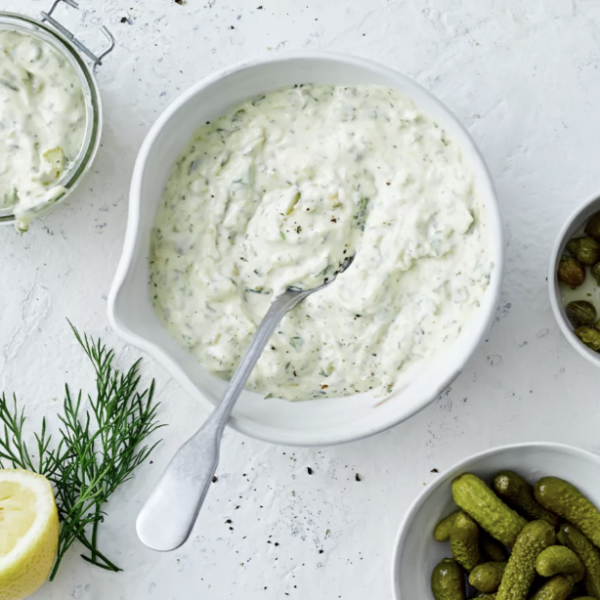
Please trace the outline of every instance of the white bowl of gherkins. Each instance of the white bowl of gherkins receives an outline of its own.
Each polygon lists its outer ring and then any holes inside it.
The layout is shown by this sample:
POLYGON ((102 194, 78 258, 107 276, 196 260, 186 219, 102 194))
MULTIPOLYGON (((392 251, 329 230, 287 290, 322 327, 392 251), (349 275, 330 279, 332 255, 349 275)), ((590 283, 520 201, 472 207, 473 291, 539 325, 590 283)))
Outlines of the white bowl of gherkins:
POLYGON ((558 600, 600 598, 600 458, 580 449, 554 443, 530 443, 506 446, 486 451, 465 460, 453 467, 419 496, 408 511, 397 536, 392 571, 392 582, 396 600, 463 600, 476 597, 491 600, 558 600))

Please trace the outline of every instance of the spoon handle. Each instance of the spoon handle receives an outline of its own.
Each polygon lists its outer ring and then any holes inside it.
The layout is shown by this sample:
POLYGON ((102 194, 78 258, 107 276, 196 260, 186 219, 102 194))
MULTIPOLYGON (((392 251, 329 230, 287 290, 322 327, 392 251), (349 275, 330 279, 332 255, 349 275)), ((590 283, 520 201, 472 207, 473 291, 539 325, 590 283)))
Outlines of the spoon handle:
POLYGON ((207 493, 218 464, 221 437, 226 423, 245 384, 269 339, 284 315, 314 290, 298 291, 289 290, 275 299, 256 331, 246 352, 227 387, 223 398, 201 428, 176 452, 139 514, 136 525, 138 536, 145 545, 158 551, 168 551, 176 549, 188 539, 207 493))

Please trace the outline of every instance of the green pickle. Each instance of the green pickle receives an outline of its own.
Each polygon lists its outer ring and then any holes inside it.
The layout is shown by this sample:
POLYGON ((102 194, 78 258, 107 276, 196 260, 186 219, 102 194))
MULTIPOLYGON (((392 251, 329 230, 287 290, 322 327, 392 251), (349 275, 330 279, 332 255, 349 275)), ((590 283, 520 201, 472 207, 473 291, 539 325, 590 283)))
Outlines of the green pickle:
POLYGON ((526 520, 500 500, 492 490, 479 478, 474 475, 467 473, 456 478, 452 484, 452 492, 455 502, 483 529, 506 546, 512 547, 519 534, 526 524, 526 520))
POLYGON ((585 572, 583 565, 577 555, 568 547, 555 545, 547 548, 541 552, 536 561, 536 570, 538 574, 544 577, 552 577, 556 575, 561 574, 570 576, 573 582, 578 582, 583 579, 585 572))
POLYGON ((481 554, 479 548, 479 529, 475 522, 466 514, 461 511, 455 518, 452 527, 450 537, 450 547, 454 560, 468 572, 469 572, 482 562, 481 554))
POLYGON ((575 527, 569 523, 561 524, 558 534, 558 539, 560 543, 573 551, 579 558, 585 569, 585 584, 587 593, 595 598, 600 599, 600 556, 598 552, 591 542, 575 527))
MULTIPOLYGON (((513 471, 503 470, 493 477, 490 489, 482 479, 470 473, 457 476, 452 483, 452 495, 459 509, 440 520, 434 529, 433 538, 441 543, 449 540, 453 559, 443 559, 435 568, 431 577, 431 587, 435 600, 466 600, 467 586, 473 593, 468 597, 483 600, 600 600, 600 511, 575 486, 558 477, 543 477, 533 487, 522 477, 513 471), (465 580, 465 571, 468 577, 468 586, 465 580)), ((595 241, 600 242, 600 212, 596 216, 598 235, 595 241)), ((582 242, 579 238, 571 243, 573 253, 582 242)), ((592 328, 582 325, 579 330, 592 328)), ((597 330, 600 334, 600 321, 597 330)))
POLYGON ((540 504, 573 524, 596 546, 600 548, 600 512, 579 490, 569 483, 556 477, 546 477, 539 480, 536 484, 534 490, 535 497, 540 504))
MULTIPOLYGON (((508 505, 529 520, 544 520, 554 527, 559 526, 559 521, 558 517, 544 508, 535 500, 532 486, 524 479, 516 473, 511 471, 502 471, 495 475, 492 481, 492 488, 501 499, 505 501, 508 505)), ((595 319, 595 313, 592 321, 595 319)))
POLYGON ((463 511, 458 510, 452 513, 446 517, 441 520, 437 525, 434 530, 434 539, 439 542, 447 542, 450 538, 450 533, 454 522, 458 514, 463 511))
POLYGON ((567 600, 573 590, 573 584, 569 577, 562 575, 557 575, 548 580, 532 595, 530 600, 567 600))
POLYGON ((506 566, 507 562, 486 562, 475 567, 471 572, 469 576, 469 583, 480 592, 489 593, 496 592, 500 585, 506 566))
POLYGON ((431 587, 435 600, 465 600, 466 595, 464 577, 462 570, 454 560, 450 559, 443 559, 434 569, 431 579, 431 587))
POLYGON ((526 524, 522 529, 516 540, 498 591, 497 600, 526 600, 531 586, 536 576, 535 564, 538 556, 545 548, 554 544, 556 538, 554 530, 546 521, 538 520, 526 524))

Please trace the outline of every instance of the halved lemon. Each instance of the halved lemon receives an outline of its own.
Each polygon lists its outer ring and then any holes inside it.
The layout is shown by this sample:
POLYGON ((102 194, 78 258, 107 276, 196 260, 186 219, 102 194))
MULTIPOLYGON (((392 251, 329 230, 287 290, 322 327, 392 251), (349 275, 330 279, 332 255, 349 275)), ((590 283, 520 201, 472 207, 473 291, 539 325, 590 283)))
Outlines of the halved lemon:
POLYGON ((44 477, 24 470, 0 469, 0 600, 21 600, 36 591, 47 579, 57 551, 59 528, 58 515, 53 491, 49 481, 44 477))

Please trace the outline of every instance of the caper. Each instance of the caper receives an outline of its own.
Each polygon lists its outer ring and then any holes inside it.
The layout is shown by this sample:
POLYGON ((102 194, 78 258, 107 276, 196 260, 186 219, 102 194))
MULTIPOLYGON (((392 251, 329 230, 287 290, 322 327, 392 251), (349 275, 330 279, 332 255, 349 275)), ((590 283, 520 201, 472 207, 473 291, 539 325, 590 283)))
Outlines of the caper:
POLYGON ((580 246, 580 242, 582 238, 574 238, 570 240, 569 240, 566 245, 566 249, 571 255, 576 256, 580 246))
POLYGON ((590 266, 594 265, 600 261, 600 244, 594 239, 590 237, 584 237, 579 240, 579 245, 575 256, 579 262, 585 265, 590 266))
POLYGON ((583 325, 592 326, 596 320, 597 312, 593 304, 587 301, 581 300, 583 301, 574 301, 569 303, 565 308, 566 315, 573 327, 577 328, 583 325))
POLYGON ((585 281, 586 273, 585 269, 581 263, 577 259, 569 257, 563 257, 560 261, 558 267, 558 279, 562 281, 574 289, 578 287, 585 281))
POLYGON ((591 274, 596 281, 599 286, 600 286, 600 263, 595 264, 597 265, 592 266, 590 270, 591 274))
POLYGON ((600 331, 594 329, 587 326, 582 326, 577 328, 574 332, 580 340, 590 348, 596 352, 600 351, 600 331))
POLYGON ((600 241, 600 211, 591 217, 588 221, 585 228, 585 234, 593 238, 598 241, 600 241))

